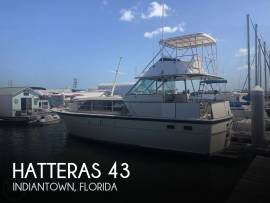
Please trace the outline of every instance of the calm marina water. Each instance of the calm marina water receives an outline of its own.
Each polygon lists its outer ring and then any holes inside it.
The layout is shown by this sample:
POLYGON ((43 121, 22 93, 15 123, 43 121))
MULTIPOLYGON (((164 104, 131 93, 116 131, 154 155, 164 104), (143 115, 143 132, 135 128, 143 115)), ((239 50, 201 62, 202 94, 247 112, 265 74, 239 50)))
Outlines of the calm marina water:
MULTIPOLYGON (((66 200, 78 200, 85 198, 103 200, 107 199, 114 200, 126 199, 127 200, 141 200, 145 199, 158 200, 206 200, 214 202, 224 202, 229 196, 234 186, 248 166, 252 158, 237 160, 204 159, 206 158, 189 156, 177 153, 118 146, 107 144, 87 141, 68 136, 63 122, 59 124, 37 127, 28 127, 0 126, 0 135, 1 183, 10 181, 12 176, 11 172, 12 162, 73 162, 78 163, 85 162, 90 163, 97 162, 107 169, 116 161, 120 163, 127 162, 130 167, 131 175, 129 179, 123 180, 118 180, 118 192, 90 192, 70 193, 60 192, 51 194, 35 192, 26 194, 20 199, 25 200, 44 200, 54 198, 55 201, 66 200)), ((5 197, 11 194, 4 194, 5 197)), ((2 190, 1 199, 4 192, 2 190)))

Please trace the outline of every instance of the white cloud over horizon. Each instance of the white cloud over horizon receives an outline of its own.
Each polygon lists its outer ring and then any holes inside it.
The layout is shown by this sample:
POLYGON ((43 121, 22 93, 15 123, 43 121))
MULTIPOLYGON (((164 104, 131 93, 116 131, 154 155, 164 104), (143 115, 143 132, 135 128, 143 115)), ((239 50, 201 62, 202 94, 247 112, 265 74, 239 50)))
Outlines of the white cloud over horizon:
MULTIPOLYGON (((247 70, 248 69, 248 65, 246 64, 238 67, 237 68, 238 71, 247 70)), ((254 66, 251 66, 252 71, 254 68, 254 66)))
POLYGON ((247 65, 244 65, 237 67, 237 70, 242 71, 240 70, 245 70, 249 67, 247 65))
POLYGON ((247 48, 239 48, 235 55, 236 57, 240 57, 247 56, 248 51, 247 48))
POLYGON ((108 6, 109 2, 107 0, 103 0, 102 3, 103 6, 108 6))
MULTIPOLYGON (((156 17, 162 17, 162 15, 165 17, 167 17, 170 10, 172 10, 168 5, 164 3, 164 5, 159 3, 155 1, 152 1, 148 6, 147 11, 146 13, 140 12, 138 12, 138 10, 137 6, 134 6, 130 8, 120 10, 120 20, 123 21, 130 22, 134 20, 136 19, 134 18, 140 18, 144 20, 146 19, 150 19, 156 17)), ((107 0, 106 3, 104 4, 108 4, 107 0)))
POLYGON ((130 21, 134 20, 135 16, 135 14, 133 10, 129 9, 122 9, 120 12, 121 15, 120 18, 121 21, 132 22, 130 21))
MULTIPOLYGON (((239 48, 235 54, 235 57, 243 57, 247 56, 248 52, 247 48, 239 48)), ((254 54, 255 52, 254 48, 251 48, 250 50, 250 54, 254 54)))
POLYGON ((172 9, 168 6, 168 5, 164 3, 165 4, 160 4, 160 3, 153 1, 155 2, 151 2, 149 5, 147 14, 142 13, 141 16, 142 19, 149 19, 155 17, 162 17, 162 13, 164 17, 168 16, 168 11, 172 9))
POLYGON ((185 32, 185 23, 181 23, 176 26, 172 27, 168 26, 164 26, 163 28, 161 27, 149 32, 145 32, 144 35, 145 38, 152 38, 152 37, 161 33, 162 33, 162 29, 164 33, 173 33, 178 31, 182 33, 185 32))

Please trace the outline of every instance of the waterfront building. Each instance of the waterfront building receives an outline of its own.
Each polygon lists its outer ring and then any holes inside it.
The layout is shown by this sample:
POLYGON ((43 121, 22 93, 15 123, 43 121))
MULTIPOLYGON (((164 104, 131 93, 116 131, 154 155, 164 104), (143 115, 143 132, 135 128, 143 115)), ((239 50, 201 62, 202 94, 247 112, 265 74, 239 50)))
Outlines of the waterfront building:
POLYGON ((3 117, 8 117, 25 116, 32 115, 36 113, 40 109, 39 105, 40 95, 35 91, 29 87, 3 87, 1 88, 0 89, 0 116, 3 117))

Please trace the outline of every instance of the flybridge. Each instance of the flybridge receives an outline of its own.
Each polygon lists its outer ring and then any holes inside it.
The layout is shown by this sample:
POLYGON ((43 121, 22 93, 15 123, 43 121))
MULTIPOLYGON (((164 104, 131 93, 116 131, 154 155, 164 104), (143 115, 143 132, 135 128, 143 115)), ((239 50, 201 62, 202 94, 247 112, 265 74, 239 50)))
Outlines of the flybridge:
POLYGON ((184 35, 166 39, 162 40, 159 42, 162 46, 160 50, 156 55, 149 63, 143 71, 137 78, 142 79, 157 79, 162 78, 168 80, 184 80, 188 79, 199 80, 206 80, 208 79, 213 80, 223 79, 217 76, 217 65, 216 60, 217 56, 216 41, 213 37, 205 33, 196 33, 194 34, 184 35))
POLYGON ((187 35, 179 36, 162 40, 159 42, 162 46, 160 50, 156 55, 149 63, 142 72, 137 78, 151 79, 156 78, 160 78, 180 80, 184 80, 190 78, 197 80, 216 79, 222 79, 217 76, 217 65, 216 60, 217 56, 216 41, 213 37, 205 33, 196 33, 187 35))

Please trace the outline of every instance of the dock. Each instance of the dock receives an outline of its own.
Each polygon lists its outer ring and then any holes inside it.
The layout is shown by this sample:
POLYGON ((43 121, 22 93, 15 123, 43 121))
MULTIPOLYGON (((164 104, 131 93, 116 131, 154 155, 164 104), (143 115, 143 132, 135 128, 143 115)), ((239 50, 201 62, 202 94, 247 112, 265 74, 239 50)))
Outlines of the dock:
POLYGON ((228 200, 227 203, 237 203, 242 202, 249 203, 253 202, 268 203, 270 202, 270 157, 258 156, 256 156, 245 173, 236 185, 231 194, 231 195, 228 200))

